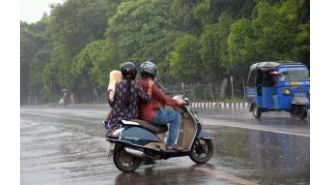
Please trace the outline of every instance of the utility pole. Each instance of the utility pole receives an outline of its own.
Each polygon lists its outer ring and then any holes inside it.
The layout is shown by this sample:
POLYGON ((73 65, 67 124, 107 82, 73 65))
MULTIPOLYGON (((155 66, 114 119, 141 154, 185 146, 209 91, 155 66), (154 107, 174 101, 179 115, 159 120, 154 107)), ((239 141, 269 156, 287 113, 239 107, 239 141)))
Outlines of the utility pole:
POLYGON ((243 77, 242 78, 243 93, 245 99, 246 97, 245 84, 243 77))
POLYGON ((231 86, 231 97, 233 100, 234 96, 234 90, 233 81, 233 77, 231 74, 230 78, 231 86))

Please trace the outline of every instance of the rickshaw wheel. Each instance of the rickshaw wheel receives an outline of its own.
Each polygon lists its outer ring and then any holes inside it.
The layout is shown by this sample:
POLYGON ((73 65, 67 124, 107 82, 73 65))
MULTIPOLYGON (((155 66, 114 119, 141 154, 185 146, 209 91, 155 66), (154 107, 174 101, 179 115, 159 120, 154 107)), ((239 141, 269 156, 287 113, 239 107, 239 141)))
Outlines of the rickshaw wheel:
POLYGON ((255 104, 251 105, 253 106, 252 112, 254 117, 257 119, 259 119, 261 116, 262 112, 260 108, 255 104))
POLYGON ((292 111, 290 112, 290 116, 293 118, 297 118, 301 120, 302 120, 306 119, 307 115, 307 109, 304 107, 297 107, 292 111))
POLYGON ((307 112, 306 108, 301 108, 300 112, 299 113, 298 117, 300 120, 304 120, 307 116, 307 112))

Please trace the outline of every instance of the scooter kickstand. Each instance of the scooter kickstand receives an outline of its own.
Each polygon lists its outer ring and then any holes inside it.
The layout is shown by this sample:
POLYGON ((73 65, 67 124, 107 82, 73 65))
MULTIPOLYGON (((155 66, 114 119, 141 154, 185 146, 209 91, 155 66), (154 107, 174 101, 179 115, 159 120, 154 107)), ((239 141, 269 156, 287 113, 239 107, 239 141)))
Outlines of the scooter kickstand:
POLYGON ((114 150, 115 149, 111 148, 111 145, 110 143, 108 155, 107 157, 109 158, 114 154, 114 150))
POLYGON ((110 149, 107 157, 110 158, 112 158, 110 157, 114 154, 114 150, 110 149))

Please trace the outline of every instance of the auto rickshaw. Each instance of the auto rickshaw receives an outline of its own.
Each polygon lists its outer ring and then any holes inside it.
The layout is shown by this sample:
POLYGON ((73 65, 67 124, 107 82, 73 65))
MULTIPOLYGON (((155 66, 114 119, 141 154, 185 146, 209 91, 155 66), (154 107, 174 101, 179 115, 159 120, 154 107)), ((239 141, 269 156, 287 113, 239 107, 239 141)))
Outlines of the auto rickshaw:
POLYGON ((285 111, 289 112, 291 116, 302 120, 307 117, 307 112, 310 107, 310 89, 309 70, 304 64, 297 62, 285 62, 280 61, 276 62, 262 62, 256 63, 250 66, 247 83, 246 90, 247 99, 250 107, 248 111, 252 112, 255 118, 260 119, 262 112, 275 111, 285 111))

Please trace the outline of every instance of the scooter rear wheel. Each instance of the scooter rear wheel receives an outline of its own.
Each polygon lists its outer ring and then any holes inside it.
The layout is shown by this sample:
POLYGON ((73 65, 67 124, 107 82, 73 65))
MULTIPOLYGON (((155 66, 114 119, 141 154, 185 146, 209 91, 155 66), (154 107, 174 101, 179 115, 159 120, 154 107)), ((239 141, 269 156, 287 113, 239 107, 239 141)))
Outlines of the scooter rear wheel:
POLYGON ((125 151, 124 146, 120 145, 116 145, 115 150, 113 157, 114 163, 116 167, 120 170, 124 172, 132 172, 137 169, 140 165, 142 160, 130 154, 125 151))
POLYGON ((213 155, 214 149, 212 140, 200 138, 195 141, 189 155, 190 159, 199 164, 201 164, 205 163, 210 160, 210 159, 213 155))

